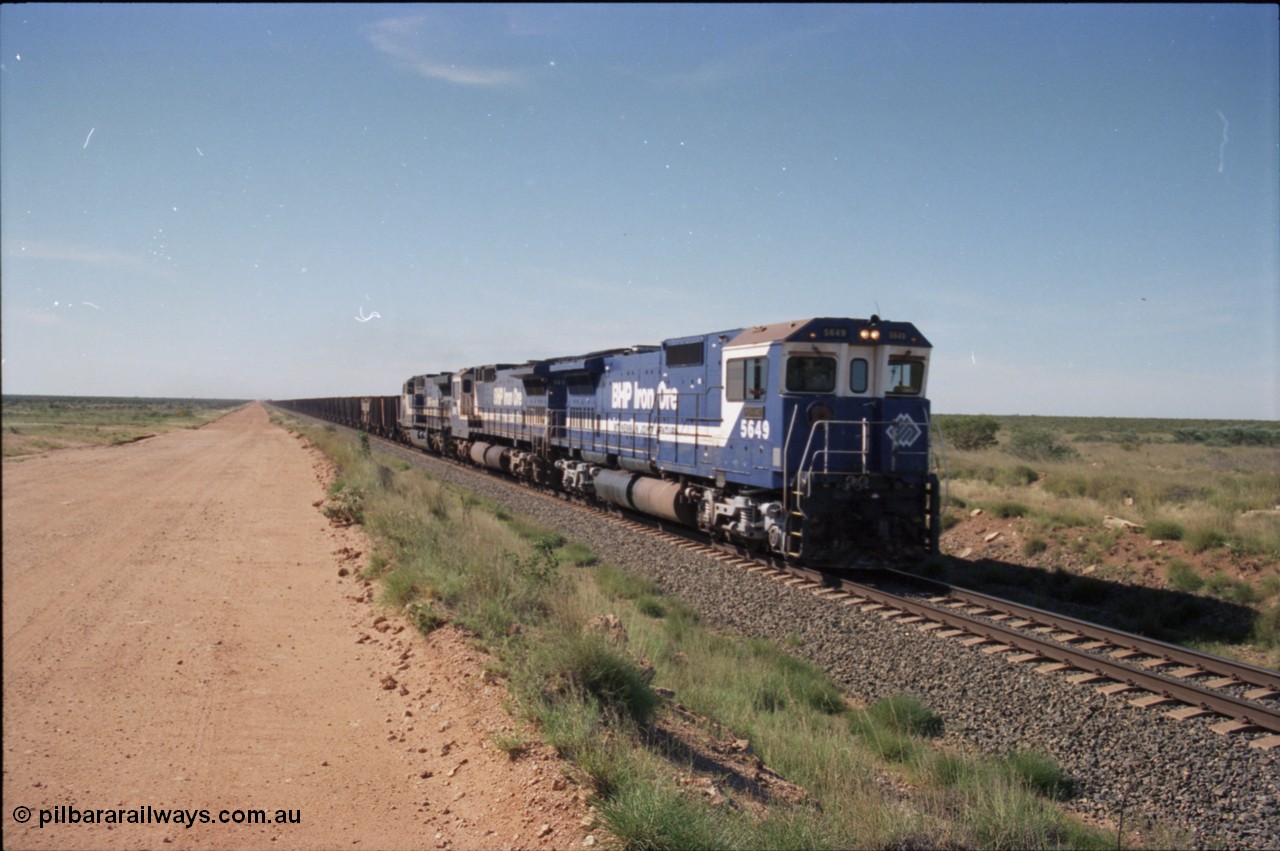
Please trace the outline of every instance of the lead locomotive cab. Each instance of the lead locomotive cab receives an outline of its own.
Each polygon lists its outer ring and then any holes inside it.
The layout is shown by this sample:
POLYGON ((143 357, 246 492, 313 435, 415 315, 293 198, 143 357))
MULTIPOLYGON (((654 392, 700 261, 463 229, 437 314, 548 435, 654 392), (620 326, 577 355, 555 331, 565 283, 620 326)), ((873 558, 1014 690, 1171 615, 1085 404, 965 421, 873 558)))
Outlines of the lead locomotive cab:
POLYGON ((793 560, 837 566, 851 562, 854 553, 896 551, 937 552, 937 482, 929 470, 929 404, 925 394, 931 344, 909 323, 887 322, 873 315, 869 320, 817 319, 747 329, 726 344, 724 351, 724 407, 726 423, 733 424, 726 455, 748 474, 744 460, 752 460, 751 443, 771 452, 767 465, 757 463, 750 478, 767 490, 780 490, 780 504, 774 511, 781 522, 769 524, 769 548, 793 560))

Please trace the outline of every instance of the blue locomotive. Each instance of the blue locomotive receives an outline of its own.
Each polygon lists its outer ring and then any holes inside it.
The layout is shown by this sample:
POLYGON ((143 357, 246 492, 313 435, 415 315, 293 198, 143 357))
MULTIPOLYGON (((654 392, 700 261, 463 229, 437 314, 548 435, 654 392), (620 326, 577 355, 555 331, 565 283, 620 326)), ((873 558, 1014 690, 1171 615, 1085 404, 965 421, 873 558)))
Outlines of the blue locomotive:
POLYGON ((938 479, 930 473, 927 368, 931 345, 911 323, 882 321, 874 315, 869 320, 821 318, 670 339, 657 346, 640 346, 522 364, 495 364, 409 379, 400 405, 402 434, 414 446, 470 461, 529 481, 701 529, 713 536, 813 564, 838 565, 866 552, 900 548, 937 552, 938 479))
POLYGON ((341 422, 386 434, 386 409, 392 399, 398 412, 396 437, 413 446, 503 472, 528 482, 700 529, 712 537, 815 566, 844 567, 869 554, 937 553, 939 501, 938 480, 930 470, 930 406, 925 391, 931 345, 911 323, 885 321, 874 315, 870 319, 818 318, 670 339, 657 346, 639 346, 518 364, 495 364, 409 378, 400 397, 371 397, 359 400, 299 400, 281 405, 341 422))

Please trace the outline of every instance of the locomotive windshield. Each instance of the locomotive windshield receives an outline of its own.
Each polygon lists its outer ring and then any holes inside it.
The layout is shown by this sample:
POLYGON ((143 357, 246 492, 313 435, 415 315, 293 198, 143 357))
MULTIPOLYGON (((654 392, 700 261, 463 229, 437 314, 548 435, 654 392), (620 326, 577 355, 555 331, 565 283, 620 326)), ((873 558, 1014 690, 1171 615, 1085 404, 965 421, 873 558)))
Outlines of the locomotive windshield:
POLYGON ((924 383, 925 365, 924 360, 900 358, 891 358, 889 364, 889 379, 886 392, 890 394, 903 395, 918 395, 921 391, 924 383))
POLYGON ((815 393, 832 393, 836 385, 836 359, 829 357, 797 356, 788 359, 786 373, 786 389, 790 392, 815 393))

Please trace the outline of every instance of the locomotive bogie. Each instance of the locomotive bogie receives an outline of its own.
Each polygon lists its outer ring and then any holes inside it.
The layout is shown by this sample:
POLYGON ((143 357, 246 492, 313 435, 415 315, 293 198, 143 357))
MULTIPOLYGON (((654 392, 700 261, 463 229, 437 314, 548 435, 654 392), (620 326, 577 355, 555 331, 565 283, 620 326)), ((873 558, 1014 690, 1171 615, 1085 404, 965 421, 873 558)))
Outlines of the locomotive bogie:
POLYGON ((585 461, 561 460, 556 462, 556 468, 563 472, 562 487, 566 492, 587 497, 595 497, 595 476, 602 468, 585 461))

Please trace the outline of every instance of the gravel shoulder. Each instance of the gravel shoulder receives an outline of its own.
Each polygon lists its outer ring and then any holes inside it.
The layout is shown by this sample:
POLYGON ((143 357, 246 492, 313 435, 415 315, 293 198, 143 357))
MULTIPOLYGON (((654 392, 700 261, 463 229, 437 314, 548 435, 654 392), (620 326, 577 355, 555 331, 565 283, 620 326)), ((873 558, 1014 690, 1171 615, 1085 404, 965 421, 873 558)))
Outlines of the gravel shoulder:
POLYGON ((3 831, 5 848, 237 847, 248 848, 566 847, 583 844, 585 807, 552 755, 536 748, 514 763, 488 740, 516 724, 501 707, 507 693, 483 673, 484 657, 451 629, 423 638, 373 606, 373 591, 353 577, 368 547, 355 530, 333 528, 316 509, 330 475, 326 462, 268 420, 262 405, 252 404, 195 431, 179 431, 125 446, 69 450, 3 466, 3 831), (191 825, 127 823, 144 808, 207 810, 213 822, 191 825), (297 813, 298 824, 220 824, 222 809, 297 813), (39 809, 99 810, 93 823, 39 825, 39 809), (31 822, 15 821, 16 807, 32 808, 31 822))

